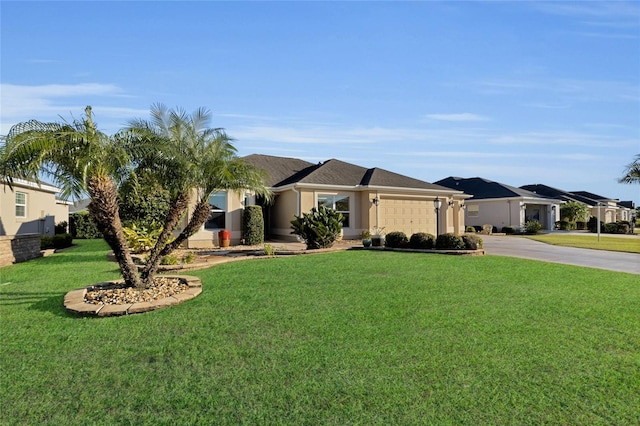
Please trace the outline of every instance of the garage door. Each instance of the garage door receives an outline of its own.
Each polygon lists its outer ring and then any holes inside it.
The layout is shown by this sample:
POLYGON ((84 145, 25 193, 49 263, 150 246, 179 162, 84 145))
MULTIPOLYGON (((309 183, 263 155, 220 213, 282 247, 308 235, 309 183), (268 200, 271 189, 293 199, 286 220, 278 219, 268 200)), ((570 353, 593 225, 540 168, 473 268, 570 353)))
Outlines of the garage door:
POLYGON ((409 238, 413 233, 420 232, 426 232, 435 235, 436 227, 436 218, 432 201, 408 199, 383 199, 380 200, 380 224, 384 227, 386 233, 397 231, 404 232, 409 238))

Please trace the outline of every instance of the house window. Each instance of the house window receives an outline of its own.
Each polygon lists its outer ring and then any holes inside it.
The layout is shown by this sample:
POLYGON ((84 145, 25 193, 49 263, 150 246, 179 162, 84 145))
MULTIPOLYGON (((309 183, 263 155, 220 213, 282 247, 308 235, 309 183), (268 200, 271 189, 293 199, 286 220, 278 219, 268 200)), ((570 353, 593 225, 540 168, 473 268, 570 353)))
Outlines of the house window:
POLYGON ((210 215, 207 221, 204 225, 205 229, 225 229, 225 221, 227 201, 227 192, 217 192, 212 194, 209 198, 210 210, 210 215))
POLYGON ((17 192, 15 194, 15 214, 17 218, 26 218, 27 214, 27 193, 17 192))
POLYGON ((479 205, 467 205, 467 211, 468 217, 478 217, 479 215, 479 205))
POLYGON ((349 227, 349 221, 350 201, 349 196, 335 195, 328 195, 322 194, 318 196, 318 207, 324 206, 340 213, 343 215, 343 227, 349 227))

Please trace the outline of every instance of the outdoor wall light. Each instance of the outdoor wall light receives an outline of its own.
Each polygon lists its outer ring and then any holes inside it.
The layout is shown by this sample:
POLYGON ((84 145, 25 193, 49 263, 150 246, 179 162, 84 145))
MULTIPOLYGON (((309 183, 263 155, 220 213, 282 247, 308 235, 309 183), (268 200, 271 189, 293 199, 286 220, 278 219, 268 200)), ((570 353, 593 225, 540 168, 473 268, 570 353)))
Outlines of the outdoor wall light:
POLYGON ((379 199, 380 198, 376 197, 372 199, 373 204, 377 206, 379 205, 379 199))
POLYGON ((455 203, 452 199, 451 201, 448 202, 448 206, 453 207, 455 203))

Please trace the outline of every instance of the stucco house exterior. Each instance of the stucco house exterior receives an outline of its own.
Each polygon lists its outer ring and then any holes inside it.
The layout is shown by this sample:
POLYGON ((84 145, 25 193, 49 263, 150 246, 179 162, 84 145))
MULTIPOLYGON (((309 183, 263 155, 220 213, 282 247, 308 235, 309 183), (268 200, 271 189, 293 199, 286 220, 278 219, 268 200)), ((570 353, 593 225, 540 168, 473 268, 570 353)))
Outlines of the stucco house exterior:
POLYGON ((0 236, 30 234, 55 235, 55 224, 61 222, 69 220, 69 203, 55 198, 60 189, 48 184, 34 182, 18 179, 13 179, 13 191, 4 182, 0 182, 0 236))
POLYGON ((497 227, 500 231, 505 225, 517 229, 522 229, 528 221, 538 221, 545 230, 552 230, 559 219, 559 206, 564 202, 560 199, 546 197, 527 190, 477 177, 471 178, 449 177, 436 182, 435 184, 459 190, 474 196, 466 201, 465 222, 468 226, 478 226, 491 225, 497 227))
POLYGON ((633 201, 621 202, 617 199, 609 198, 586 191, 566 191, 541 184, 531 184, 522 186, 521 188, 531 191, 543 196, 558 198, 567 201, 573 201, 585 204, 589 209, 589 215, 595 217, 600 216, 600 220, 605 223, 621 221, 630 221, 635 214, 633 201))
POLYGON ((321 204, 341 212, 344 216, 343 239, 359 239, 363 230, 370 230, 376 227, 384 228, 386 233, 400 230, 409 236, 417 232, 426 232, 434 235, 447 232, 463 233, 465 228, 464 215, 464 203, 469 196, 462 191, 430 183, 378 168, 367 168, 334 159, 319 163, 312 163, 300 159, 254 154, 243 158, 248 162, 265 170, 268 177, 266 183, 275 196, 271 204, 250 194, 220 193, 213 194, 210 199, 211 213, 209 221, 188 242, 189 248, 217 246, 217 234, 220 229, 230 230, 232 244, 238 244, 242 237, 242 213, 245 205, 258 205, 262 206, 265 223, 265 233, 268 238, 284 240, 295 240, 295 236, 291 234, 291 220, 321 204), (433 204, 436 197, 442 206, 437 213, 433 204))

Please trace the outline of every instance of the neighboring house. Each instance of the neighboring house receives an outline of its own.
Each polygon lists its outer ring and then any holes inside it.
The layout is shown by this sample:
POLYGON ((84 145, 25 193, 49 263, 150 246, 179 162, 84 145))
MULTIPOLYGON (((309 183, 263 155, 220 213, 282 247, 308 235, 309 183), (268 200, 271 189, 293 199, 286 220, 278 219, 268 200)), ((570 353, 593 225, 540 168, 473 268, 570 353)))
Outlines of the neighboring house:
POLYGON ((634 201, 622 201, 617 204, 620 208, 620 220, 627 221, 636 221, 636 207, 634 201))
POLYGON ((265 170, 268 176, 266 184, 274 193, 274 201, 268 203, 249 194, 215 193, 210 197, 211 215, 203 229, 189 239, 189 247, 208 247, 216 244, 218 230, 225 229, 231 231, 232 244, 240 242, 242 235, 242 211, 245 205, 260 205, 263 209, 266 236, 274 239, 295 240, 291 232, 291 220, 321 204, 343 213, 343 235, 344 239, 359 239, 362 231, 380 227, 385 228, 385 232, 402 231, 408 236, 417 232, 426 232, 434 235, 447 232, 462 233, 465 228, 463 208, 465 200, 468 196, 461 191, 433 184, 378 168, 366 168, 334 159, 316 164, 298 159, 254 154, 243 158, 248 162, 265 170), (437 215, 433 204, 436 198, 442 203, 437 215))
MULTIPOLYGON (((585 191, 566 191, 540 184, 523 185, 521 188, 531 191, 543 196, 559 198, 565 201, 573 201, 585 204, 589 209, 589 215, 595 217, 599 216, 601 221, 605 223, 609 223, 619 221, 630 221, 634 213, 633 209, 621 204, 618 200, 605 197, 585 191)), ((633 202, 629 200, 630 205, 633 206, 633 202)))
POLYGON ((527 190, 477 177, 471 178, 449 177, 434 183, 436 184, 459 190, 474 197, 465 201, 466 207, 465 223, 469 226, 482 226, 486 224, 492 225, 501 230, 505 225, 518 229, 523 228, 528 221, 538 221, 547 230, 552 230, 559 219, 559 206, 563 203, 562 199, 542 196, 527 190))
POLYGON ((60 191, 57 187, 47 184, 40 184, 19 179, 13 179, 13 191, 4 182, 0 182, 0 236, 7 235, 37 234, 48 235, 55 235, 55 223, 68 222, 69 212, 69 203, 56 198, 56 194, 60 191))

